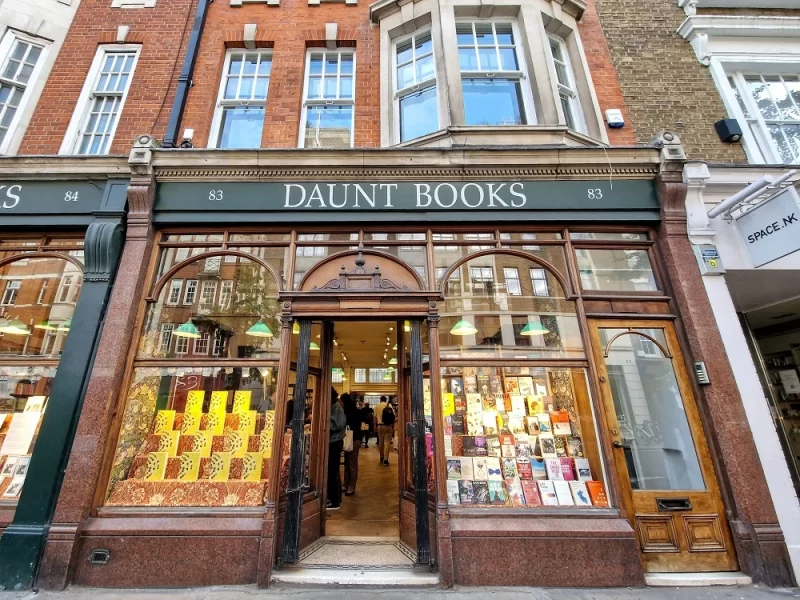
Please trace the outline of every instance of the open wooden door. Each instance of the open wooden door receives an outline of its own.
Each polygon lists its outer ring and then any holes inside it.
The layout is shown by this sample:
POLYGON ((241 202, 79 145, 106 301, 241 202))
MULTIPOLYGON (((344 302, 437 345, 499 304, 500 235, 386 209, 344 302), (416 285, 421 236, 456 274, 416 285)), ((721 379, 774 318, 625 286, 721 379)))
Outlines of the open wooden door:
POLYGON ((644 568, 650 572, 704 572, 737 570, 737 563, 718 483, 688 375, 672 323, 661 321, 597 321, 591 322, 592 345, 598 367, 605 412, 614 441, 614 462, 623 490, 622 502, 637 533, 644 568))

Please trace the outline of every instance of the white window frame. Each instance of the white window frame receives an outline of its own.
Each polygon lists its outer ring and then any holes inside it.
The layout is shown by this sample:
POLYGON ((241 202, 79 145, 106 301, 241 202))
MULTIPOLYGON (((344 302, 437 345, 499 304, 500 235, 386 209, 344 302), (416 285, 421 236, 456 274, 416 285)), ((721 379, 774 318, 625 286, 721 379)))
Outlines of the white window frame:
POLYGON ((506 291, 507 295, 512 296, 522 296, 522 290, 519 269, 515 267, 503 267, 503 272, 506 291), (512 286, 509 286, 509 281, 515 282, 514 290, 512 292, 512 286), (509 277, 509 273, 511 273, 512 277, 509 277))
POLYGON ((540 267, 531 267, 529 271, 532 287, 532 295, 539 297, 550 297, 549 283, 547 279, 547 270, 540 267), (536 284, 537 281, 543 281, 547 293, 543 294, 538 294, 536 284), (538 277, 539 273, 543 275, 542 277, 538 277))
MULTIPOLYGON (((352 106, 352 114, 350 130, 350 148, 354 147, 356 102, 357 76, 357 59, 355 49, 347 48, 339 48, 332 50, 321 48, 312 48, 307 50, 305 60, 301 118, 298 140, 298 148, 305 148, 305 134, 307 122, 307 110, 310 106, 343 105, 352 106), (325 56, 330 53, 347 54, 352 55, 353 69, 352 75, 353 83, 353 94, 351 99, 307 99, 311 58, 311 54, 323 53, 323 65, 325 61, 325 56)), ((341 77, 341 61, 340 59, 337 78, 341 77)))
MULTIPOLYGON (((569 96, 569 103, 572 117, 575 126, 574 130, 587 135, 587 128, 586 119, 580 99, 574 71, 569 55, 567 43, 563 38, 555 35, 548 35, 549 42, 555 43, 559 48, 562 59, 557 59, 553 53, 550 43, 548 43, 548 51, 553 67, 555 77, 554 82, 556 90, 556 96, 555 100, 557 105, 561 105, 561 100, 560 96, 562 92, 569 96), (568 81, 565 83, 560 81, 558 77, 558 73, 557 64, 562 64, 568 81)), ((567 115, 565 113, 565 124, 568 124, 567 119, 567 115)))
POLYGON ((226 338, 223 334, 222 330, 218 328, 215 330, 213 338, 213 344, 211 344, 211 348, 212 356, 223 356, 225 351, 226 343, 226 338))
POLYGON ((184 288, 182 305, 193 305, 197 299, 198 283, 198 279, 188 279, 184 288), (190 301, 189 298, 188 300, 190 292, 192 296, 190 301))
MULTIPOLYGON (((737 120, 742 130, 742 144, 750 162, 765 164, 785 164, 779 152, 774 146, 767 130, 765 121, 760 111, 754 103, 750 94, 743 95, 742 100, 747 106, 754 118, 748 119, 744 114, 737 100, 735 92, 729 81, 729 77, 734 79, 738 84, 744 84, 744 75, 785 75, 800 76, 800 57, 794 54, 792 58, 782 57, 741 57, 737 59, 726 57, 724 61, 717 57, 712 58, 709 67, 729 115, 737 120), (750 124, 754 120, 757 124, 756 133, 751 129, 750 124)), ((800 163, 800 156, 797 161, 791 164, 800 163)))
MULTIPOLYGON (((127 85, 121 97, 117 118, 111 129, 107 152, 97 156, 108 155, 110 150, 113 145, 117 128, 124 112, 125 104, 134 80, 141 50, 141 45, 125 44, 99 45, 83 86, 71 120, 58 154, 75 155, 80 144, 82 131, 90 115, 90 109, 94 99, 92 92, 97 81, 105 58, 108 53, 121 53, 130 52, 135 55, 127 85)), ((94 156, 88 154, 84 156, 94 156)))
POLYGON ((198 307, 205 309, 210 309, 216 304, 217 281, 213 280, 203 280, 200 288, 200 292, 198 302, 198 307), (210 290, 210 294, 206 294, 208 290, 210 290), (210 302, 206 301, 209 300, 208 295, 210 295, 210 302))
MULTIPOLYGON (((270 65, 269 81, 267 85, 266 95, 265 99, 252 99, 248 100, 236 99, 225 99, 224 96, 228 78, 231 59, 234 54, 259 54, 259 65, 266 57, 271 63, 273 56, 272 50, 235 48, 227 50, 220 82, 214 115, 212 121, 208 144, 208 148, 217 148, 220 141, 222 120, 224 109, 234 107, 252 107, 260 106, 264 108, 264 120, 266 120, 266 108, 269 97, 269 88, 272 77, 272 65, 270 65)), ((252 92, 255 93, 255 85, 252 92)), ((241 76, 238 81, 241 83, 241 76)))
POLYGON ((17 41, 41 47, 41 53, 28 81, 24 86, 11 80, 0 79, 4 83, 13 87, 23 88, 23 94, 14 116, 0 145, 0 154, 7 154, 17 128, 33 93, 33 89, 40 76, 46 60, 46 55, 50 45, 46 40, 21 33, 12 29, 8 29, 0 42, 0 74, 4 71, 7 63, 11 56, 11 52, 17 41))
MULTIPOLYGON (((436 71, 437 50, 433 37, 433 32, 430 27, 426 27, 411 34, 400 37, 392 41, 392 57, 391 61, 392 69, 392 95, 394 120, 393 129, 395 144, 406 143, 416 138, 402 141, 400 130, 401 115, 400 108, 400 100, 408 96, 425 91, 431 87, 435 88, 437 104, 437 128, 428 134, 433 133, 441 128, 441 123, 439 117, 439 109, 442 99, 436 71), (432 77, 402 89, 398 89, 397 75, 398 65, 398 59, 397 50, 398 46, 411 40, 412 48, 412 65, 416 66, 417 61, 415 44, 417 38, 427 34, 431 39, 431 53, 434 63, 434 67, 432 77)), ((416 80, 416 68, 414 68, 415 82, 416 80)))
POLYGON ((221 283, 219 301, 220 307, 223 312, 230 309, 233 296, 233 280, 223 280, 221 283))
POLYGON ((49 288, 49 279, 44 279, 40 288, 36 303, 38 305, 43 305, 45 298, 47 292, 49 288))
POLYGON ((173 336, 176 337, 175 346, 175 351, 174 351, 176 355, 184 355, 188 354, 189 350, 189 338, 181 336, 173 336))
POLYGON ((181 294, 183 286, 183 279, 174 279, 170 281, 170 288, 167 295, 166 302, 166 306, 177 306, 180 302, 181 298, 181 294), (173 294, 176 294, 176 298, 172 300, 173 294))
MULTIPOLYGON (((491 71, 480 70, 476 71, 465 71, 461 69, 459 53, 460 46, 456 40, 456 64, 458 69, 459 83, 462 87, 462 105, 463 103, 463 79, 518 79, 521 88, 523 103, 522 107, 524 123, 516 125, 491 125, 495 126, 523 126, 534 125, 538 123, 531 87, 532 79, 525 58, 524 43, 517 20, 513 17, 483 18, 465 17, 455 19, 456 28, 461 24, 468 23, 473 24, 473 35, 474 33, 474 24, 481 23, 492 24, 496 36, 496 23, 511 24, 514 40, 514 48, 518 66, 518 71, 505 71, 501 70, 491 71)), ((498 65, 502 65, 498 50, 498 65)), ((474 127, 479 127, 483 125, 467 125, 474 127)), ((466 108, 464 104, 464 112, 466 120, 466 108)), ((494 49, 498 49, 497 44, 494 49)))
POLYGON ((63 275, 55 298, 55 302, 61 304, 69 302, 70 290, 73 284, 73 280, 74 274, 70 274, 66 275, 63 275))
POLYGON ((165 354, 169 353, 170 348, 172 344, 172 334, 175 328, 175 323, 162 323, 161 325, 159 337, 159 351, 165 354))
POLYGON ((198 355, 208 355, 210 348, 211 344, 210 342, 211 338, 211 334, 208 332, 203 332, 200 334, 200 338, 196 338, 194 341, 193 354, 198 355))
POLYGON ((2 297, 0 300, 0 305, 6 306, 10 306, 14 305, 21 289, 22 281, 21 279, 11 279, 7 281, 2 297))

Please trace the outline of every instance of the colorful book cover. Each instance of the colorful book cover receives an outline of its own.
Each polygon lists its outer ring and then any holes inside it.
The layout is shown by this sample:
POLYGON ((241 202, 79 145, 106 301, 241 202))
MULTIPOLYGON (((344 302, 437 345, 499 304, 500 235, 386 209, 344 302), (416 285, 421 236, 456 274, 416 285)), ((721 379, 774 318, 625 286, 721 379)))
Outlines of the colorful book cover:
POLYGON ((462 478, 462 469, 461 471, 462 459, 460 458, 451 458, 446 460, 447 479, 452 480, 457 480, 462 478))
POLYGON ((532 474, 532 478, 536 480, 543 479, 547 479, 547 471, 546 467, 545 460, 541 458, 532 458, 530 462, 532 474))
POLYGON ((515 442, 515 439, 513 435, 505 434, 501 434, 499 437, 501 446, 502 445, 509 445, 514 446, 515 442))
POLYGON ((505 506, 507 502, 507 497, 503 479, 498 480, 488 480, 489 504, 499 506, 505 506))
POLYGON ((518 461, 529 461, 532 456, 532 451, 527 434, 524 437, 521 435, 516 436, 516 442, 515 447, 516 453, 516 457, 518 461))
POLYGON ((202 413, 192 412, 185 412, 182 417, 180 433, 183 435, 194 435, 199 429, 202 413))
POLYGON ((519 394, 523 396, 527 396, 534 393, 534 388, 533 381, 531 377, 518 377, 519 394))
POLYGON ((518 381, 516 377, 506 377, 504 384, 504 391, 508 394, 512 395, 513 394, 519 394, 519 388, 518 381))
POLYGON ((251 410, 251 405, 252 391, 248 390, 242 390, 234 392, 234 399, 232 411, 233 414, 237 414, 251 410))
POLYGON ((463 436, 466 432, 465 423, 465 414, 457 413, 452 416, 452 427, 453 435, 459 435, 463 436))
POLYGON ((556 452, 557 457, 567 457, 567 446, 566 437, 560 436, 555 436, 554 441, 556 452))
POLYGON ((573 459, 569 458, 559 458, 560 466, 561 464, 562 479, 566 481, 572 481, 576 479, 575 474, 573 467, 573 459))
POLYGON ((510 413, 508 416, 508 429, 512 434, 527 433, 527 429, 525 423, 525 417, 521 415, 514 413, 510 413))
POLYGON ((261 452, 246 452, 243 458, 242 475, 242 481, 260 481, 262 478, 262 472, 263 458, 261 452))
POLYGON ((255 435, 255 431, 257 420, 257 410, 243 410, 238 413, 238 427, 237 429, 242 435, 247 436, 255 435))
POLYGON ((486 461, 487 466, 488 480, 490 481, 494 480, 499 481, 503 481, 503 476, 501 468, 501 462, 499 458, 487 458, 486 461))
POLYGON ((199 478, 200 463, 201 457, 199 452, 184 452, 179 456, 180 464, 178 474, 178 480, 185 481, 195 481, 199 478))
POLYGON ((172 431, 176 414, 175 410, 159 410, 156 414, 153 433, 157 435, 165 432, 172 431))
POLYGON ((495 395, 495 404, 496 408, 499 412, 504 413, 508 412, 510 401, 507 405, 505 398, 505 394, 501 392, 497 392, 495 395))
POLYGON ((227 412, 227 405, 229 393, 228 391, 213 391, 211 394, 211 398, 208 412, 211 413, 221 412, 223 413, 227 412))
POLYGON ((498 415, 496 410, 484 410, 482 413, 482 417, 483 433, 486 435, 496 435, 499 433, 497 421, 497 417, 498 415))
POLYGON ((579 481, 571 481, 568 482, 575 505, 581 507, 592 506, 592 505, 585 482, 579 481))
POLYGON ((544 506, 556 506, 559 504, 554 485, 552 481, 544 480, 539 480, 536 482, 539 489, 540 498, 544 506))
POLYGON ((555 441, 552 435, 548 433, 541 433, 538 438, 542 458, 557 458, 557 453, 555 445, 555 441))
POLYGON ((459 485, 460 503, 463 505, 471 505, 475 503, 475 495, 472 481, 468 480, 459 480, 458 485, 459 485))
POLYGON ((562 480, 562 474, 560 460, 556 458, 544 458, 547 474, 549 480, 562 480))
POLYGON ((477 504, 486 505, 490 504, 489 494, 488 483, 487 481, 479 481, 476 480, 472 481, 474 497, 474 503, 477 504))
POLYGON ((567 455, 574 458, 577 457, 583 457, 584 453, 582 443, 580 437, 574 436, 568 436, 567 439, 567 455))
POLYGON ((505 478, 514 478, 518 477, 517 464, 515 459, 511 458, 504 458, 500 460, 504 479, 505 478))
POLYGON ((43 413, 47 397, 41 395, 39 396, 32 396, 27 399, 23 412, 28 412, 43 413))
POLYGON ((209 458, 211 455, 214 433, 206 430, 202 430, 193 435, 194 440, 192 447, 192 451, 200 452, 201 458, 209 458))
POLYGON ((525 499, 526 505, 529 507, 537 507, 542 505, 537 485, 535 481, 527 480, 521 480, 521 485, 525 499))
POLYGON ((491 457, 495 457, 499 458, 501 455, 501 448, 499 436, 493 435, 495 436, 486 436, 487 456, 491 457))
POLYGON ((557 436, 568 436, 572 434, 569 415, 568 411, 564 410, 559 410, 551 413, 550 415, 552 427, 552 433, 557 436))
POLYGON ((271 458, 272 454, 273 429, 265 426, 259 435, 259 451, 267 458, 271 458))
POLYGON ((535 417, 539 414, 544 413, 544 405, 541 396, 528 395, 526 396, 527 412, 528 416, 535 417))
POLYGON ((447 488, 448 504, 452 506, 453 505, 460 505, 460 499, 459 480, 447 480, 447 488))
POLYGON ((555 398, 552 396, 542 396, 543 403, 544 405, 544 409, 545 413, 551 413, 555 411, 555 398))
POLYGON ((444 419, 444 433, 447 435, 452 435, 453 433, 452 422, 452 416, 445 416, 444 419))
POLYGON ((467 457, 463 457, 460 459, 461 465, 461 480, 472 480, 474 477, 473 458, 467 457))
POLYGON ((481 392, 482 402, 482 406, 484 413, 488 411, 496 411, 497 409, 495 398, 494 394, 490 392, 481 392))
POLYGON ((512 413, 523 417, 526 413, 524 396, 515 394, 510 395, 511 401, 511 411, 512 413))
POLYGON ((455 396, 462 396, 464 393, 463 380, 459 377, 455 377, 450 379, 450 383, 449 388, 451 393, 455 396))
POLYGON ((463 435, 452 435, 451 444, 452 442, 452 456, 463 456, 463 435))
POLYGON ((213 481, 228 481, 230 473, 231 452, 216 452, 211 455, 211 468, 209 480, 213 481))
MULTIPOLYGON (((2 497, 7 498, 14 498, 18 496, 21 492, 24 484, 25 478, 24 476, 14 476, 9 485, 3 493, 2 497)), ((1 479, 0 483, 2 483, 1 479)))
POLYGON ((161 433, 159 436, 158 452, 165 452, 169 457, 173 457, 177 456, 177 451, 181 432, 179 431, 172 430, 161 433))
POLYGON ((462 446, 462 456, 477 456, 477 452, 475 442, 475 436, 467 435, 461 436, 462 446))
POLYGON ((216 412, 209 411, 207 419, 207 423, 206 430, 212 432, 216 435, 221 435, 224 433, 225 421, 225 412, 217 410, 216 412))
POLYGON ((232 431, 226 436, 227 446, 226 450, 230 452, 232 458, 243 458, 248 448, 248 438, 242 435, 241 431, 232 431))
POLYGON ((475 375, 467 375, 467 370, 465 369, 464 383, 465 389, 466 394, 473 394, 478 393, 478 388, 477 379, 475 375))
POLYGON ((452 435, 444 435, 444 443, 443 445, 446 458, 447 457, 453 456, 453 452, 452 435))
POLYGON ((516 458, 516 449, 514 445, 501 445, 501 458, 516 458))
POLYGON ((189 392, 188 392, 185 406, 184 413, 190 413, 198 415, 203 413, 203 405, 205 397, 205 391, 199 390, 194 390, 189 392))
POLYGON ((490 389, 492 393, 497 394, 503 392, 500 376, 496 374, 490 374, 489 379, 490 389))
POLYGON ((476 481, 487 481, 489 476, 488 473, 488 467, 487 458, 483 457, 477 457, 473 459, 473 475, 472 479, 476 481))
POLYGON ((532 468, 530 462, 526 462, 517 460, 517 469, 519 478, 523 480, 532 480, 532 468))
POLYGON ((608 507, 609 503, 603 483, 598 481, 589 481, 585 482, 592 504, 596 507, 608 507))
POLYGON ((444 392, 442 398, 443 406, 442 404, 443 416, 449 416, 455 414, 455 399, 453 393, 449 392, 444 392))
POLYGON ((574 506, 575 503, 573 499, 568 481, 554 481, 553 483, 559 506, 574 506))
POLYGON ((148 481, 163 481, 165 474, 169 456, 167 452, 152 452, 148 454, 146 461, 144 479, 148 481))
POLYGON ((429 432, 425 433, 426 455, 428 457, 433 457, 434 451, 433 434, 429 432))
POLYGON ((545 412, 537 415, 537 418, 539 422, 539 429, 541 433, 552 433, 550 417, 550 414, 545 412))
POLYGON ((538 436, 540 432, 538 417, 534 416, 528 416, 525 420, 527 433, 531 436, 538 436))
POLYGON ((520 480, 515 477, 506 478, 506 486, 510 502, 513 507, 522 507, 526 506, 523 491, 520 480))
POLYGON ((576 475, 577 473, 577 480, 582 481, 592 481, 592 476, 589 461, 587 458, 579 457, 581 458, 575 458, 573 459, 575 470, 576 475))
POLYGON ((488 450, 486 436, 479 435, 474 437, 475 456, 481 456, 485 457, 488 456, 488 450))

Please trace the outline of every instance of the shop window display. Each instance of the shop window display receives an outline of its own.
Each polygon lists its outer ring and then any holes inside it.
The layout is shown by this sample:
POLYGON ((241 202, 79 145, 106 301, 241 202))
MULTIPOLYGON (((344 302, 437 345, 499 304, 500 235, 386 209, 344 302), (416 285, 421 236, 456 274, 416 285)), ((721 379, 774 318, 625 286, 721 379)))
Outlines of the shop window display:
POLYGON ((81 292, 83 278, 81 240, 62 238, 57 240, 6 239, 2 241, 3 250, 0 254, 0 261, 8 261, 0 267, 0 505, 15 505, 18 501, 36 445, 40 426, 49 402, 51 390, 66 339, 70 330, 72 317, 81 292), (55 252, 47 246, 59 246, 55 250, 60 256, 41 256, 38 252, 55 252))

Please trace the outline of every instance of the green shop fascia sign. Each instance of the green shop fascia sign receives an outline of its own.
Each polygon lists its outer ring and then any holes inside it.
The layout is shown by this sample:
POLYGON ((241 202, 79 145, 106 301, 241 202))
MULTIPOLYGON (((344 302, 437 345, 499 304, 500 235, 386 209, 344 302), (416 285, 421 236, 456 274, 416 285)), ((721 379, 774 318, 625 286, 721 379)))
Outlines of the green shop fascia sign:
POLYGON ((159 184, 155 209, 157 222, 176 223, 183 221, 225 222, 259 220, 259 214, 273 218, 279 212, 286 221, 349 221, 361 219, 383 221, 451 221, 456 218, 469 221, 538 219, 547 220, 601 219, 606 220, 658 220, 659 209, 653 182, 649 180, 603 180, 569 181, 359 181, 259 182, 171 182, 159 184))

